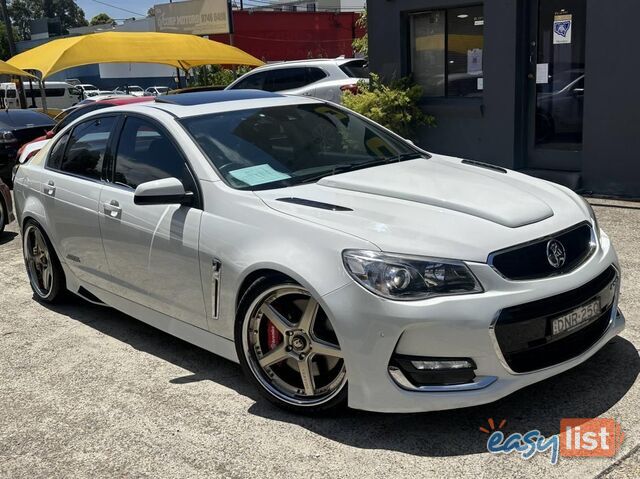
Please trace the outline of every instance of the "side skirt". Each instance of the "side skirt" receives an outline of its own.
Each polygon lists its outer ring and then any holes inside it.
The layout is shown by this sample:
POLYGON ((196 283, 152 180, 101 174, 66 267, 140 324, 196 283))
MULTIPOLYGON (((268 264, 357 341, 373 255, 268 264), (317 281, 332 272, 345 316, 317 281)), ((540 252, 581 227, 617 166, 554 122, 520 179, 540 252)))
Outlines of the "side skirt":
POLYGON ((80 286, 88 291, 103 303, 151 326, 185 341, 236 363, 239 362, 233 341, 151 309, 86 283, 78 284, 67 267, 63 265, 67 280, 67 288, 85 300, 82 295, 78 293, 80 286))

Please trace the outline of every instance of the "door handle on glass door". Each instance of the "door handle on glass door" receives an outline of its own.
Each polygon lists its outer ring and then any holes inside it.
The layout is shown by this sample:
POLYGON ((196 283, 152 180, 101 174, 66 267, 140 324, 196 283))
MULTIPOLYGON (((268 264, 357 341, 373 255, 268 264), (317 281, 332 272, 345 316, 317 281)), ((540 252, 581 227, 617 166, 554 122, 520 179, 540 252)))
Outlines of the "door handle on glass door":
POLYGON ((112 200, 111 202, 107 203, 108 202, 103 203, 103 208, 105 215, 115 219, 119 219, 121 217, 122 209, 119 204, 116 200, 112 200))
POLYGON ((49 196, 54 196, 56 188, 54 183, 53 180, 49 180, 44 187, 44 193, 49 196))

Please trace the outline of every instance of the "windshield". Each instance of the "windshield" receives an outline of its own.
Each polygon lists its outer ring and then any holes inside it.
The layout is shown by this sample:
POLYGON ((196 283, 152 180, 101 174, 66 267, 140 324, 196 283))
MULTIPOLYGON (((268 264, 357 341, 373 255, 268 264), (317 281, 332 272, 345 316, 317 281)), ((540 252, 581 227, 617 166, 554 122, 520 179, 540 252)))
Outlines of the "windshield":
POLYGON ((140 92, 144 91, 141 87, 135 86, 132 86, 128 87, 130 91, 133 91, 140 92))
POLYGON ((82 85, 82 88, 85 90, 89 90, 91 91, 98 90, 98 88, 96 86, 87 84, 86 85, 82 85))
POLYGON ((278 188, 317 180, 324 176, 388 162, 423 156, 421 152, 411 145, 345 110, 322 103, 309 104, 271 107, 219 113, 183 119, 182 123, 218 171, 233 188, 250 190, 278 188))

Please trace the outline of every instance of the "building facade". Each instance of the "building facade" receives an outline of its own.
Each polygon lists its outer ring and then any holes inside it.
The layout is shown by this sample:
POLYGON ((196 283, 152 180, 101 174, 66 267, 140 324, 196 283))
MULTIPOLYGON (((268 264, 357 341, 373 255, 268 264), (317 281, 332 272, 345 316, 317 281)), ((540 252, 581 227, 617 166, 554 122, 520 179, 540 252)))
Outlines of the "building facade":
POLYGON ((366 0, 277 0, 266 6, 262 6, 254 7, 254 9, 299 12, 305 11, 310 12, 320 11, 331 12, 358 12, 364 10, 366 4, 366 0))
POLYGON ((640 4, 637 0, 493 0, 475 1, 453 0, 368 0, 370 68, 388 79, 410 76, 423 87, 422 108, 436 117, 437 127, 420 129, 418 141, 425 148, 435 152, 474 159, 519 170, 558 182, 587 193, 640 198, 640 97, 629 88, 640 73, 636 35, 640 4))

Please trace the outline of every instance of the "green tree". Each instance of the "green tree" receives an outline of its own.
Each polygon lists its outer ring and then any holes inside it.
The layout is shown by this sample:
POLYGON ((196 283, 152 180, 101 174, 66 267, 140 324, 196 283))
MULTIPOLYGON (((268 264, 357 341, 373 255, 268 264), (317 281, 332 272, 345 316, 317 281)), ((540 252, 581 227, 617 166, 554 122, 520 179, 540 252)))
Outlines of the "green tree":
POLYGON ((147 12, 147 17, 154 17, 155 15, 155 9, 154 7, 150 7, 147 12))
MULTIPOLYGON (((359 38, 355 38, 352 43, 352 47, 355 53, 358 53, 365 57, 368 56, 368 30, 363 36, 359 38)), ((367 10, 365 9, 360 15, 356 22, 357 26, 366 30, 368 28, 367 19, 367 10)))
POLYGON ((100 13, 96 15, 90 20, 90 25, 94 26, 97 25, 116 25, 116 24, 115 20, 105 13, 100 13))
POLYGON ((62 32, 66 34, 69 28, 79 27, 88 25, 84 12, 73 0, 12 0, 9 6, 9 13, 13 24, 17 30, 20 37, 24 39, 30 38, 30 21, 44 17, 55 18, 59 18, 61 23, 62 32))

